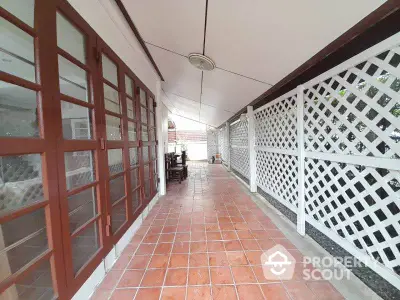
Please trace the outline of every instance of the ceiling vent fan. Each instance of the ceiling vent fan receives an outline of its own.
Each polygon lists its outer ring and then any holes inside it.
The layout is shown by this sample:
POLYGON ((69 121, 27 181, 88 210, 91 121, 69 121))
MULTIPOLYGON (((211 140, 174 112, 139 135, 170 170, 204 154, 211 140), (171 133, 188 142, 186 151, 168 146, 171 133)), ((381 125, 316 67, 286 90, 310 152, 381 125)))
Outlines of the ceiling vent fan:
POLYGON ((216 66, 214 62, 208 57, 204 55, 197 53, 191 53, 193 54, 189 54, 188 58, 190 63, 195 67, 203 71, 209 71, 213 70, 216 66))

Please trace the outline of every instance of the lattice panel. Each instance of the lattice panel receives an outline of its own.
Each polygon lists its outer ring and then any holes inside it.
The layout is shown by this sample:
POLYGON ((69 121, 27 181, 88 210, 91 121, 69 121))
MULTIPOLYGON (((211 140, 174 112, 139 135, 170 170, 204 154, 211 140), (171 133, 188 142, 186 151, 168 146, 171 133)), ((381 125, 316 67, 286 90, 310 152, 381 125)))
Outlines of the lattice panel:
POLYGON ((305 114, 304 118, 305 146, 308 151, 326 152, 392 158, 400 158, 400 56, 400 46, 388 51, 384 52, 341 73, 315 85, 305 91, 305 114))
POLYGON ((207 156, 210 160, 213 155, 215 157, 218 152, 218 137, 216 132, 214 131, 208 130, 207 133, 207 156))
POLYGON ((248 147, 248 120, 244 121, 240 121, 230 126, 230 144, 232 145, 243 146, 248 147))
POLYGON ((239 148, 233 147, 231 148, 230 157, 231 167, 243 175, 244 177, 249 178, 250 173, 249 168, 249 153, 248 148, 239 148))
POLYGON ((293 207, 297 207, 298 195, 297 189, 298 167, 297 157, 289 155, 263 151, 258 150, 256 155, 257 173, 257 185, 261 187, 266 193, 271 193, 287 206, 293 207))
POLYGON ((358 248, 366 252, 373 258, 394 269, 400 275, 400 172, 342 163, 311 159, 305 159, 305 179, 306 213, 325 226, 343 238, 351 242, 358 248))
POLYGON ((218 142, 219 152, 221 155, 222 162, 223 160, 224 162, 227 158, 227 146, 228 148, 226 141, 226 127, 224 127, 218 131, 218 142))
POLYGON ((285 149, 289 149, 293 150, 297 149, 297 113, 296 96, 292 96, 287 98, 283 99, 272 105, 268 106, 264 109, 255 113, 255 123, 256 145, 273 148, 285 149))

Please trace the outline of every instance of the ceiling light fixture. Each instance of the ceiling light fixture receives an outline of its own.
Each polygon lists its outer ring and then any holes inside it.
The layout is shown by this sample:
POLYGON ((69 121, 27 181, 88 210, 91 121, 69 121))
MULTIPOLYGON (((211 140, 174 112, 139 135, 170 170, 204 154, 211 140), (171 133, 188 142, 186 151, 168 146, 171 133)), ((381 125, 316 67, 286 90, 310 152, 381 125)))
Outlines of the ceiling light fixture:
POLYGON ((188 57, 190 63, 195 67, 203 71, 209 71, 213 70, 216 66, 214 62, 208 57, 198 53, 190 53, 188 57))

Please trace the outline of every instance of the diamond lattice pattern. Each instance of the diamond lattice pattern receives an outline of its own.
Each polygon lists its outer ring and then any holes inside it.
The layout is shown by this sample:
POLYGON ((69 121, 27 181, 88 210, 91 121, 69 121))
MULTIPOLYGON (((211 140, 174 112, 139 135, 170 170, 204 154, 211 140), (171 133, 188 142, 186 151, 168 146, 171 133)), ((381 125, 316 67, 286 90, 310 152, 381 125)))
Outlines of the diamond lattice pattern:
POLYGON ((247 120, 245 121, 240 121, 230 126, 230 141, 231 145, 248 147, 248 122, 247 120))
POLYGON ((306 159, 305 164, 305 187, 306 213, 353 244, 361 250, 366 252, 373 258, 383 263, 400 274, 400 197, 400 172, 381 169, 322 160, 306 159))
POLYGON ((261 187, 266 192, 274 196, 288 207, 293 208, 297 207, 298 196, 297 187, 298 161, 296 156, 282 154, 258 150, 256 155, 257 173, 257 185, 261 187))
POLYGON ((305 147, 308 151, 328 152, 333 153, 361 155, 390 158, 400 158, 400 56, 400 48, 398 47, 390 51, 384 52, 341 73, 315 85, 305 90, 305 113, 304 117, 305 147))
POLYGON ((218 152, 218 140, 217 133, 214 131, 208 130, 207 133, 207 156, 209 160, 210 160, 213 155, 215 157, 218 152))
POLYGON ((255 124, 256 146, 262 146, 271 148, 288 149, 294 150, 297 149, 297 116, 296 95, 282 100, 274 104, 269 106, 262 110, 255 113, 255 124))
POLYGON ((244 177, 249 178, 249 162, 248 139, 248 120, 244 121, 240 121, 230 126, 230 142, 231 146, 230 151, 230 158, 231 168, 232 168, 244 176, 244 177))

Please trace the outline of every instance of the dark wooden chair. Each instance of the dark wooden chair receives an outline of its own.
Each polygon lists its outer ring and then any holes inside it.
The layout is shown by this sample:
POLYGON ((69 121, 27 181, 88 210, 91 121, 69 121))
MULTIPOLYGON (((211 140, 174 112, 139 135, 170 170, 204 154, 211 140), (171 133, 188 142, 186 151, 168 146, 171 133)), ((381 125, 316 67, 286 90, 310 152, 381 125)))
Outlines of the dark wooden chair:
POLYGON ((177 162, 177 166, 180 166, 184 168, 184 178, 186 179, 188 176, 188 165, 187 167, 186 160, 187 156, 186 155, 186 151, 182 151, 181 158, 181 162, 177 162))
POLYGON ((176 164, 176 159, 174 163, 174 159, 173 157, 174 153, 169 153, 165 154, 166 174, 167 181, 178 180, 180 184, 185 178, 184 173, 184 169, 183 167, 176 164))

